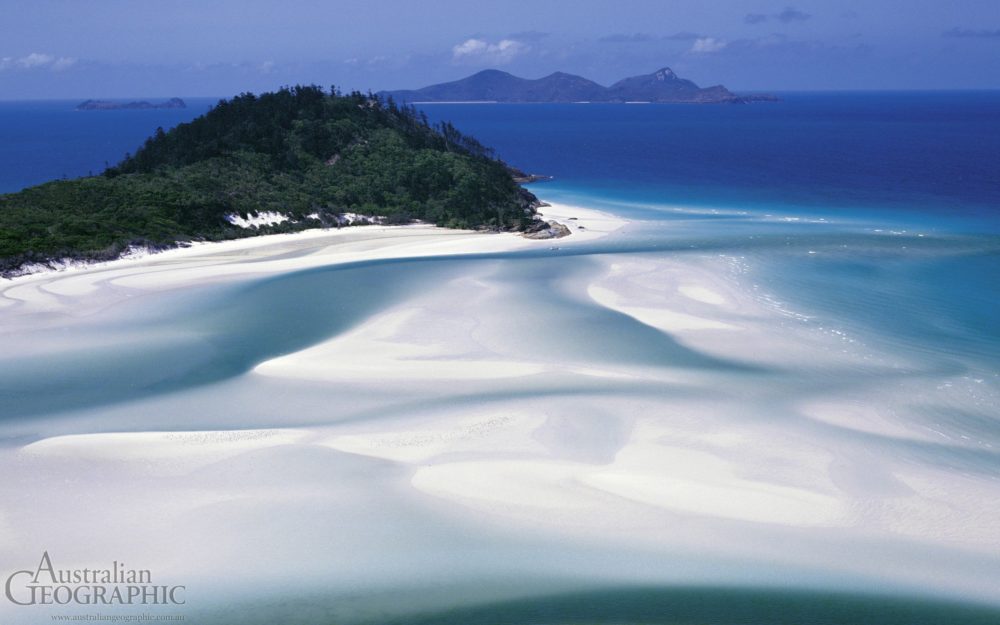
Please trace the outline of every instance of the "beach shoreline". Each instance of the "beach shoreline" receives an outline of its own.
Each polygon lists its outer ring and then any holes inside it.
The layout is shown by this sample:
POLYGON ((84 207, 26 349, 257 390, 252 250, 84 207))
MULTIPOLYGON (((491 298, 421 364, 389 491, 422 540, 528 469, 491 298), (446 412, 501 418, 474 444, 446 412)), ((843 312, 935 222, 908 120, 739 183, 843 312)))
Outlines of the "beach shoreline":
POLYGON ((533 240, 512 232, 496 233, 440 228, 429 224, 352 226, 338 229, 313 229, 287 234, 274 234, 215 242, 194 242, 187 246, 103 262, 81 263, 0 280, 0 311, 15 306, 53 310, 59 309, 58 297, 84 296, 96 293, 104 283, 144 290, 157 290, 213 281, 256 278, 307 269, 364 261, 472 254, 488 254, 571 245, 600 238, 623 227, 627 221, 611 214, 583 207, 556 204, 544 206, 538 215, 567 225, 571 235, 562 238, 533 240))
MULTIPOLYGON (((42 263, 27 264, 28 271, 11 276, 0 276, 0 287, 53 273, 66 274, 90 271, 122 268, 146 261, 171 261, 205 255, 216 255, 237 252, 251 252, 255 249, 284 244, 335 243, 338 237, 354 233, 359 228, 380 233, 394 232, 404 229, 418 229, 442 234, 485 235, 508 239, 512 236, 537 241, 556 240, 563 237, 543 238, 526 236, 519 232, 494 232, 443 228, 418 221, 410 224, 392 225, 370 224, 346 226, 341 228, 314 228, 288 233, 258 235, 218 241, 185 241, 176 246, 159 249, 131 247, 118 258, 104 261, 90 261, 65 258, 42 263)), ((611 232, 626 224, 628 221, 604 211, 570 205, 544 203, 536 216, 567 226, 569 234, 577 234, 571 241, 590 240, 611 232)))

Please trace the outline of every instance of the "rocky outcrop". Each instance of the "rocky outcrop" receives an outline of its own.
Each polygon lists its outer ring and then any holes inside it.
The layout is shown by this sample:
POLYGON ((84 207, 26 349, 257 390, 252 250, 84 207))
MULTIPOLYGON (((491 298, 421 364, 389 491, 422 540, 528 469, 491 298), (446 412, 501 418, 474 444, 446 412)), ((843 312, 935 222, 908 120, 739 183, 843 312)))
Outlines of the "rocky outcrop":
POLYGON ((547 222, 541 222, 525 231, 523 235, 526 238, 540 240, 561 238, 571 234, 570 229, 565 225, 555 221, 549 221, 547 222))

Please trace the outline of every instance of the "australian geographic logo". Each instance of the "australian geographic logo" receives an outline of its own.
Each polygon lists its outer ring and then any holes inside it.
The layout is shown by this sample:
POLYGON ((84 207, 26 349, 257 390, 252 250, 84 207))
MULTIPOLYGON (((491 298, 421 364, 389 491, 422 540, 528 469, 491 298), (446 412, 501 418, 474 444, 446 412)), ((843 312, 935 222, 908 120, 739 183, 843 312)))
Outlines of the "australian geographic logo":
POLYGON ((126 568, 123 562, 114 561, 109 569, 57 569, 46 550, 35 569, 16 571, 7 577, 4 588, 6 598, 13 603, 22 606, 37 605, 185 605, 184 593, 186 586, 153 585, 151 571, 144 569, 136 570, 126 568))

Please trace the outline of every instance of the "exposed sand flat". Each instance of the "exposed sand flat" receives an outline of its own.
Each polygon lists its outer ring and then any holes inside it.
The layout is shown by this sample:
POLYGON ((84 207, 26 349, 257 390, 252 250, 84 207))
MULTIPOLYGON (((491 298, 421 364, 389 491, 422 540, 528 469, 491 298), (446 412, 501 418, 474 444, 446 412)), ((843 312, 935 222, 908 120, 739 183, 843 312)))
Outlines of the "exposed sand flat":
POLYGON ((816 402, 800 406, 799 410, 807 417, 829 424, 872 435, 931 442, 936 438, 932 433, 920 428, 897 415, 884 414, 877 407, 854 401, 830 401, 816 402))
POLYGON ((541 519, 551 512, 571 513, 578 512, 594 507, 578 477, 579 466, 574 463, 525 459, 512 460, 472 461, 432 465, 417 470, 412 481, 415 488, 428 494, 460 501, 494 514, 541 519))
MULTIPOLYGON (((534 575, 608 582, 811 583, 848 580, 860 587, 888 583, 991 599, 1000 580, 996 485, 985 469, 993 440, 918 415, 900 396, 925 404, 920 379, 890 391, 869 384, 871 370, 904 371, 905 358, 867 349, 781 311, 728 271, 725 257, 624 254, 589 256, 530 255, 530 259, 458 261, 462 270, 421 286, 306 344, 266 353, 224 381, 0 425, 8 446, 1 447, 0 560, 32 565, 43 548, 83 567, 118 557, 155 570, 158 578, 190 584, 193 604, 231 598, 224 583, 235 575, 265 587, 287 583, 290 571, 313 580, 323 597, 419 582, 431 585, 534 575), (843 373, 854 395, 836 400, 822 373, 843 373), (930 461, 932 445, 946 460, 930 461), (964 458, 955 449, 982 452, 964 458)), ((606 236, 625 223, 611 215, 556 205, 541 212, 568 225, 571 237, 546 241, 410 226, 372 226, 208 244, 94 267, 28 276, 0 285, 0 334, 9 352, 27 359, 55 354, 64 340, 84 355, 108 340, 153 345, 143 327, 121 336, 87 332, 77 316, 113 314, 133 297, 203 284, 225 284, 362 260, 475 254, 569 246, 606 236), (53 327, 54 333, 22 340, 20 331, 53 327)), ((205 353, 223 349, 193 329, 205 353)), ((226 323, 248 310, 224 308, 226 323)), ((126 311, 147 312, 140 297, 126 311)))
POLYGON ((683 295, 701 302, 718 305, 725 303, 725 298, 711 289, 697 285, 680 285, 677 290, 683 295))
POLYGON ((917 467, 899 467, 893 476, 913 492, 912 496, 891 498, 883 501, 875 513, 878 522, 882 523, 887 531, 918 539, 931 534, 936 535, 941 542, 975 550, 981 549, 995 553, 1000 551, 1000 539, 996 531, 996 519, 1000 517, 1000 500, 996 496, 996 480, 971 474, 953 476, 944 481, 940 473, 917 467), (963 510, 964 518, 962 522, 957 522, 955 510, 963 510))
MULTIPOLYGON (((418 423, 407 423, 394 430, 376 434, 366 433, 337 435, 319 443, 341 451, 409 463, 424 463, 443 454, 468 453, 500 454, 505 453, 544 453, 544 445, 537 441, 525 440, 524 433, 533 431, 543 426, 547 419, 542 415, 503 410, 499 412, 458 417, 454 419, 425 421, 413 418, 418 423)), ((478 488, 479 492, 486 492, 485 488, 478 488)))
POLYGON ((413 478, 414 487, 433 495, 459 500, 496 514, 504 514, 511 508, 531 511, 521 513, 543 523, 546 511, 557 510, 567 513, 589 509, 590 522, 598 525, 602 509, 606 515, 607 500, 596 496, 601 492, 678 513, 788 526, 838 525, 843 512, 842 505, 836 498, 813 491, 766 482, 741 479, 732 472, 735 464, 707 453, 661 446, 630 445, 620 452, 614 463, 604 467, 561 461, 520 460, 472 461, 436 464, 418 469, 413 478))
POLYGON ((548 370, 540 363, 499 359, 470 340, 466 345, 451 339, 430 344, 416 333, 403 331, 409 327, 425 327, 424 323, 432 322, 424 311, 418 308, 410 308, 379 315, 359 328, 303 351, 266 361, 255 368, 255 372, 267 376, 286 377, 315 380, 346 381, 362 379, 404 380, 457 380, 513 377, 537 374, 548 370))
POLYGON ((251 451, 279 445, 292 444, 304 438, 305 434, 301 431, 269 429, 265 430, 243 430, 176 432, 132 432, 60 436, 43 439, 23 447, 23 453, 36 456, 70 458, 88 461, 108 461, 145 462, 147 466, 172 467, 176 471, 184 473, 201 466, 251 451))
POLYGON ((622 312, 646 324, 668 332, 674 332, 688 330, 737 330, 737 326, 711 319, 672 311, 667 309, 650 306, 638 306, 629 304, 613 290, 606 288, 592 285, 588 290, 588 294, 597 302, 605 306, 622 312))
MULTIPOLYGON (((843 460, 827 446, 793 425, 760 426, 754 418, 741 423, 739 404, 692 404, 646 408, 659 416, 617 415, 632 417, 631 436, 614 447, 613 455, 600 463, 573 461, 538 445, 540 433, 555 427, 545 409, 510 417, 517 404, 506 404, 494 414, 475 417, 448 412, 420 419, 421 428, 360 426, 323 444, 343 451, 414 465, 412 483, 419 491, 490 514, 531 523, 600 527, 612 520, 627 526, 630 518, 618 516, 611 501, 626 500, 675 515, 688 515, 781 527, 862 527, 856 510, 869 505, 854 483, 845 487, 830 469, 843 460)), ((293 378, 361 381, 366 375, 388 380, 467 380, 547 373, 582 374, 572 366, 542 352, 490 351, 482 339, 501 331, 490 327, 486 312, 511 294, 496 291, 485 278, 442 288, 317 347, 260 364, 255 373, 293 378)), ((783 362, 799 354, 814 366, 857 361, 858 355, 844 352, 829 335, 797 327, 795 336, 779 342, 774 329, 785 325, 785 318, 696 265, 675 261, 628 258, 607 262, 607 273, 585 286, 588 298, 694 345, 705 345, 723 355, 739 354, 750 362, 771 362, 776 341, 785 349, 783 362), (719 338, 699 341, 692 338, 715 331, 719 338)), ((663 379, 661 373, 624 368, 614 372, 628 379, 663 379)), ((902 423, 888 418, 885 429, 865 430, 890 437, 906 433, 902 423)), ((656 542, 662 535, 637 533, 636 538, 656 542)), ((850 412, 832 406, 827 412, 849 418, 850 412)), ((802 410, 818 419, 824 408, 802 410)), ((922 536, 931 543, 938 540, 932 531, 922 536)))
POLYGON ((16 535, 14 529, 6 519, 4 514, 0 512, 0 549, 4 550, 8 550, 14 547, 16 542, 16 535))
POLYGON ((572 234, 570 238, 555 239, 554 244, 559 245, 564 242, 569 243, 597 239, 621 228, 626 222, 622 219, 614 215, 595 210, 561 204, 552 204, 539 209, 538 213, 540 217, 546 220, 555 220, 567 226, 572 234))
POLYGON ((488 281, 488 271, 481 277, 466 276, 432 288, 342 334, 303 350, 264 361, 254 368, 254 374, 277 378, 352 383, 376 380, 407 382, 435 382, 485 380, 531 376, 559 371, 598 377, 626 377, 644 373, 625 369, 605 369, 584 363, 556 359, 529 344, 518 346, 514 341, 501 339, 510 332, 507 316, 486 311, 501 311, 504 301, 517 295, 509 288, 494 286, 488 281))
MULTIPOLYGON (((780 524, 790 526, 842 525, 845 509, 844 502, 837 497, 832 485, 824 484, 811 488, 801 488, 782 484, 776 480, 748 479, 740 475, 747 465, 745 460, 737 461, 726 455, 656 444, 655 440, 641 441, 632 444, 621 452, 611 466, 591 473, 583 478, 584 483, 635 501, 681 512, 761 523, 780 524)), ((823 483, 822 471, 815 474, 823 483)))
MULTIPOLYGON (((538 445, 538 433, 548 427, 562 427, 538 415, 503 416, 456 419, 444 417, 423 424, 423 429, 401 432, 391 431, 335 437, 327 443, 341 450, 418 465, 412 483, 418 490, 494 514, 547 523, 563 523, 563 516, 547 516, 554 511, 577 514, 575 523, 599 526, 611 519, 627 527, 633 523, 608 503, 619 497, 672 512, 785 526, 842 526, 850 523, 850 497, 835 486, 826 473, 833 456, 802 441, 779 445, 769 441, 765 432, 733 426, 725 432, 709 426, 703 435, 691 432, 684 422, 668 418, 643 417, 631 427, 631 436, 618 448, 610 462, 572 462, 538 445), (783 464, 798 467, 795 476, 768 469, 783 464), (474 450, 483 456, 479 459, 468 458, 474 450), (518 451, 518 459, 505 457, 518 451)), ((636 539, 663 540, 658 531, 637 530, 636 539)))

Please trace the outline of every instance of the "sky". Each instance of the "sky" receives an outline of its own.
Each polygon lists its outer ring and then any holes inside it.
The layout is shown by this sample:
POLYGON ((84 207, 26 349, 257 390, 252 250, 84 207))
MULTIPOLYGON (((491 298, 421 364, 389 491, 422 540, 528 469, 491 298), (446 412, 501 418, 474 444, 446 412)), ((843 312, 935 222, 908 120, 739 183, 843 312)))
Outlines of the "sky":
POLYGON ((915 89, 1000 89, 1000 0, 506 0, 343 0, 0 0, 0 100, 28 99, 227 96, 246 91, 259 92, 290 84, 314 84, 364 90, 413 88, 463 77, 481 69, 498 68, 530 79, 561 71, 579 74, 605 84, 668 66, 703 86, 722 84, 736 91, 915 89))

